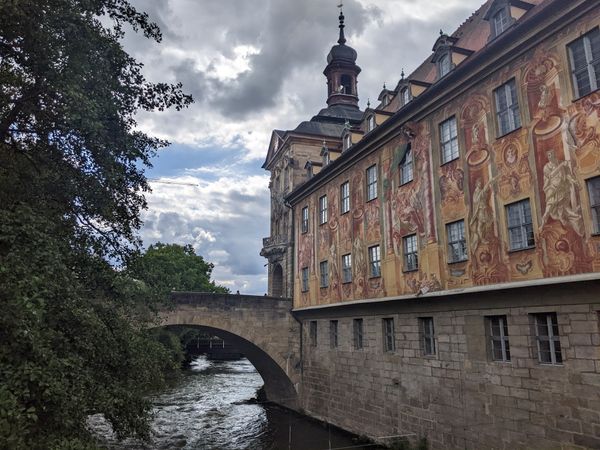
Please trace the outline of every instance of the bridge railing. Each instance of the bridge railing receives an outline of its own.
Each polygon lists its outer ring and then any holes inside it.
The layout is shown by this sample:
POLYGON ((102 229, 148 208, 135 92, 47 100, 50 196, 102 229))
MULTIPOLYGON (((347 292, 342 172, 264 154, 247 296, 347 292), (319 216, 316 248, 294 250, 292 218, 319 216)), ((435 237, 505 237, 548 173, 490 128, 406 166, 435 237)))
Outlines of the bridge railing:
POLYGON ((218 293, 196 292, 191 292, 175 291, 171 293, 171 301, 175 304, 209 304, 222 303, 240 306, 247 306, 250 304, 257 305, 273 306, 273 302, 281 302, 282 305, 291 305, 293 299, 289 298, 241 294, 226 294, 218 293))

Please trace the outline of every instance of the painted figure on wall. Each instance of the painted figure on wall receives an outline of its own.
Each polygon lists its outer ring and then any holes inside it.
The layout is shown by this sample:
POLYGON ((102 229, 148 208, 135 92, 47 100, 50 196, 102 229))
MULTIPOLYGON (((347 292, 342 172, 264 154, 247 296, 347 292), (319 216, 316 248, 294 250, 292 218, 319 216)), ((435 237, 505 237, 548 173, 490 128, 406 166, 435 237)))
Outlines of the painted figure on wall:
POLYGON ((472 247, 475 251, 478 248, 480 243, 489 244, 490 236, 494 233, 493 220, 494 215, 488 199, 494 183, 496 179, 495 178, 489 181, 484 185, 482 178, 478 178, 472 198, 472 213, 469 222, 469 227, 472 247))
POLYGON ((577 195, 578 183, 572 172, 571 164, 568 160, 558 162, 554 150, 547 152, 548 161, 544 167, 543 172, 544 179, 543 184, 543 188, 546 200, 546 205, 544 214, 542 220, 542 225, 546 225, 550 218, 558 221, 564 226, 571 226, 576 233, 583 236, 584 232, 583 220, 580 206, 577 201, 577 195))

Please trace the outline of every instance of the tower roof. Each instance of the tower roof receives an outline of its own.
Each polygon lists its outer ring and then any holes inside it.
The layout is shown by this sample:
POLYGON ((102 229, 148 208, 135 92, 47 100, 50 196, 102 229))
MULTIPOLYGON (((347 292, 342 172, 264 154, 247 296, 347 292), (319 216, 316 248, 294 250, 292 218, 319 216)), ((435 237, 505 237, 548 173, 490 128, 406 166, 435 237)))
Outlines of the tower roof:
POLYGON ((340 30, 339 35, 338 44, 332 47, 327 57, 328 64, 334 62, 338 62, 355 63, 357 58, 357 52, 352 48, 346 45, 345 46, 346 41, 344 33, 344 29, 345 27, 344 22, 345 18, 343 13, 344 12, 340 11, 339 20, 339 28, 340 30))

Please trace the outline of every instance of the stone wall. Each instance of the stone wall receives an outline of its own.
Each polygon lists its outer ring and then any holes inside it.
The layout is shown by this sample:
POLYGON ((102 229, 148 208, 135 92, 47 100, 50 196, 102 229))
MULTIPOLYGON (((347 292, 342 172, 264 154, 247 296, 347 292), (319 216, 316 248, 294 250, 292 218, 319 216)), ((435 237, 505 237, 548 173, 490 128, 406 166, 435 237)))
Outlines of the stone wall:
POLYGON ((600 448, 600 281, 587 281, 575 283, 422 299, 376 302, 300 311, 296 313, 303 321, 303 344, 302 406, 308 414, 353 432, 378 439, 384 436, 408 435, 412 438, 427 437, 432 448, 508 449, 523 448, 600 448), (531 314, 556 312, 563 362, 559 365, 540 364, 531 314), (507 317, 511 362, 495 362, 491 360, 485 317, 503 314, 507 317), (423 357, 419 317, 434 317, 436 355, 423 357), (395 351, 384 352, 382 318, 393 318, 395 327, 395 351), (364 318, 364 349, 353 349, 353 318, 364 318), (338 348, 330 348, 329 320, 338 320, 338 348), (317 347, 311 346, 310 321, 318 321, 317 347))

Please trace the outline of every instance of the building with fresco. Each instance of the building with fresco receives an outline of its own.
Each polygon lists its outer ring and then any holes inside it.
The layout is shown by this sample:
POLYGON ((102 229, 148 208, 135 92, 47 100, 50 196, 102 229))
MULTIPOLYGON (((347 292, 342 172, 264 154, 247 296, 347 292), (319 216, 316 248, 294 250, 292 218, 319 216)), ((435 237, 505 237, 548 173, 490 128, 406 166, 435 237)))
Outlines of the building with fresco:
MULTIPOLYGON (((293 295, 295 317, 303 324, 302 387, 303 408, 310 414, 351 431, 371 436, 427 437, 433 448, 600 448, 600 78, 600 3, 595 0, 488 0, 453 33, 432 36, 433 52, 410 74, 401 73, 396 87, 382 90, 377 107, 358 110, 356 52, 345 44, 342 15, 340 39, 327 58, 328 107, 293 131, 274 131, 265 166, 272 174, 272 230, 263 250, 271 265, 282 264, 283 295, 293 295), (281 235, 284 264, 270 256, 281 235)), ((278 284, 270 268, 270 289, 278 284)))

